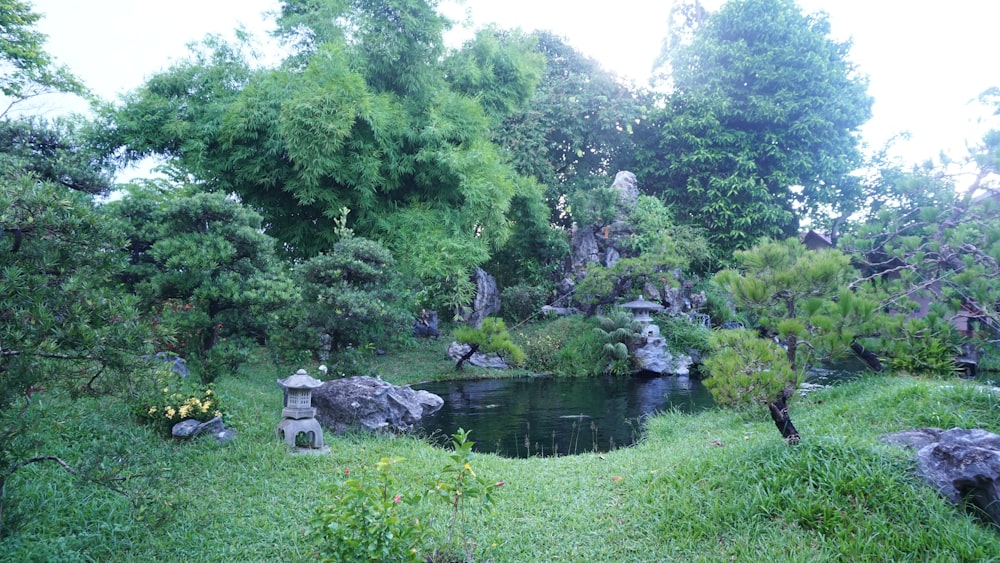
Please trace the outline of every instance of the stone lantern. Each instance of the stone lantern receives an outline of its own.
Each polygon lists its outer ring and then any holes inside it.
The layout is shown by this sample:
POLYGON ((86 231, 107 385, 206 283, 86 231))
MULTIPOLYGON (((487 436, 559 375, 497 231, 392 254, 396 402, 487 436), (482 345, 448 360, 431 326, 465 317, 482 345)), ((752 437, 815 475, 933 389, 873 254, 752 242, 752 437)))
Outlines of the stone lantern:
POLYGON ((283 418, 277 428, 277 435, 291 447, 296 447, 296 438, 301 432, 309 441, 312 448, 323 448, 324 445, 321 426, 315 418, 316 409, 311 406, 311 396, 312 390, 321 386, 322 382, 308 375, 304 369, 300 369, 293 375, 282 380, 278 380, 277 384, 285 390, 285 400, 282 412, 283 418))
POLYGON ((642 323, 645 325, 652 323, 651 312, 660 312, 664 307, 657 303, 646 300, 640 296, 640 298, 621 305, 621 307, 632 310, 634 320, 642 323))

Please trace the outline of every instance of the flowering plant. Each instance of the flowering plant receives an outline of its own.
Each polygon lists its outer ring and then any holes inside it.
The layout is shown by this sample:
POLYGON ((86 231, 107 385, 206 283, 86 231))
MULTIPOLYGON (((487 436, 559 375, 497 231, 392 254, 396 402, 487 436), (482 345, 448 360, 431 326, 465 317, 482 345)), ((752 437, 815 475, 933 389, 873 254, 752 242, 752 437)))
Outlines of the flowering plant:
POLYGON ((192 419, 204 422, 223 414, 222 406, 212 384, 201 384, 190 378, 183 378, 166 368, 159 369, 140 395, 139 400, 135 404, 134 411, 139 419, 153 423, 168 433, 173 425, 185 419, 192 419))
POLYGON ((375 464, 376 474, 374 478, 367 477, 365 467, 353 475, 349 469, 344 470, 345 479, 333 490, 333 503, 319 507, 313 522, 318 555, 322 561, 354 563, 364 561, 422 561, 427 531, 422 521, 422 512, 416 505, 420 496, 406 495, 396 490, 396 483, 389 470, 403 458, 383 458, 375 464))

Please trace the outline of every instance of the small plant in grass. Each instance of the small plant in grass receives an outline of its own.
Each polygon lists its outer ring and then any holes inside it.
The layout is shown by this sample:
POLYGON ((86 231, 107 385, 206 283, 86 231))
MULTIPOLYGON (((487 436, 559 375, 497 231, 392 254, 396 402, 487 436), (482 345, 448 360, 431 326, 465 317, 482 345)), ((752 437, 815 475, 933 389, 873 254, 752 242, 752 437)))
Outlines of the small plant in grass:
POLYGON ((468 439, 469 432, 461 428, 453 435, 453 451, 449 462, 435 478, 435 485, 427 492, 430 497, 440 499, 450 507, 451 517, 444 547, 435 549, 430 561, 441 562, 456 560, 449 554, 458 544, 465 553, 463 561, 471 561, 474 543, 469 536, 468 524, 465 518, 469 502, 480 501, 482 507, 490 507, 494 490, 504 485, 504 481, 490 482, 475 472, 471 464, 475 454, 472 450, 474 443, 468 439))
POLYGON ((133 412, 139 419, 154 424, 158 429, 168 433, 173 425, 185 419, 192 419, 204 422, 223 415, 223 409, 212 383, 202 384, 190 378, 181 377, 166 367, 157 370, 153 377, 139 393, 133 404, 133 412))
POLYGON ((404 458, 383 458, 375 464, 375 477, 369 479, 363 467, 355 477, 348 468, 344 471, 345 479, 335 487, 331 503, 321 506, 313 520, 313 533, 317 541, 317 554, 322 561, 352 563, 364 561, 380 562, 393 561, 421 561, 426 541, 426 529, 415 506, 421 497, 407 495, 399 491, 390 469, 404 458))

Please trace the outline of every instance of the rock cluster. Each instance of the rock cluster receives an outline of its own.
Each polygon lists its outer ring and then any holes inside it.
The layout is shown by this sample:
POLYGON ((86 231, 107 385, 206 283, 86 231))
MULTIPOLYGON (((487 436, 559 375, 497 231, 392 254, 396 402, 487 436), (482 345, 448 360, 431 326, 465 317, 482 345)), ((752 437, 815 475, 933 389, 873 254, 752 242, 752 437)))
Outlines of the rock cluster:
POLYGON ((193 438, 197 436, 205 434, 213 436, 220 445, 236 437, 236 429, 225 427, 221 417, 215 417, 207 422, 202 422, 192 419, 187 419, 177 423, 172 427, 171 432, 172 436, 179 438, 193 438))

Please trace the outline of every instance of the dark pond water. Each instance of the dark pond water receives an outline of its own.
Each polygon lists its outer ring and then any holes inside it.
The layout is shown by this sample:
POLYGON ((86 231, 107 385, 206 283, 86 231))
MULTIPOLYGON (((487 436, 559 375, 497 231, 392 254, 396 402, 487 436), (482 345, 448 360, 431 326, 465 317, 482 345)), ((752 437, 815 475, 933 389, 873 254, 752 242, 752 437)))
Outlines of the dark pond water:
MULTIPOLYGON (((602 452, 635 444, 641 436, 645 416, 672 409, 691 413, 714 407, 716 403, 699 379, 675 376, 571 378, 533 377, 429 382, 412 385, 416 389, 423 389, 441 396, 446 402, 441 410, 422 421, 416 431, 440 446, 450 444, 450 436, 459 428, 469 429, 477 451, 517 458, 536 456, 570 455, 597 451, 602 452)), ((815 369, 808 379, 817 384, 829 384, 856 376, 862 369, 853 363, 815 369)))
POLYGON ((430 382, 414 385, 414 389, 423 389, 441 396, 446 403, 442 409, 422 422, 418 430, 436 443, 450 444, 450 436, 459 428, 471 430, 470 439, 476 442, 474 450, 511 457, 567 455, 596 451, 605 451, 634 444, 641 435, 643 417, 649 414, 675 408, 684 412, 694 412, 714 406, 714 401, 701 382, 693 378, 669 376, 641 377, 558 378, 538 377, 430 382))

